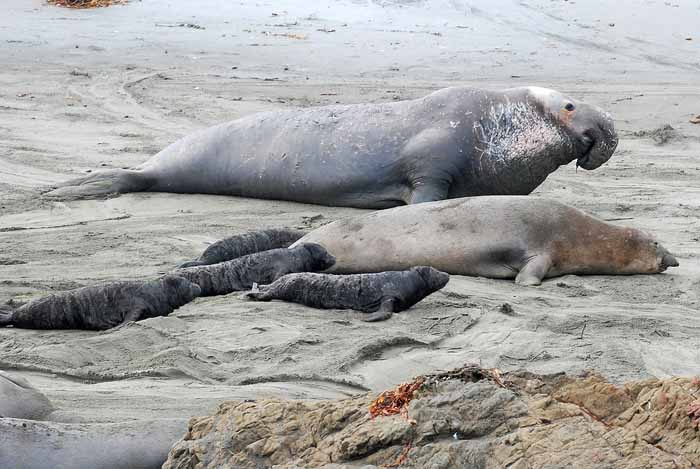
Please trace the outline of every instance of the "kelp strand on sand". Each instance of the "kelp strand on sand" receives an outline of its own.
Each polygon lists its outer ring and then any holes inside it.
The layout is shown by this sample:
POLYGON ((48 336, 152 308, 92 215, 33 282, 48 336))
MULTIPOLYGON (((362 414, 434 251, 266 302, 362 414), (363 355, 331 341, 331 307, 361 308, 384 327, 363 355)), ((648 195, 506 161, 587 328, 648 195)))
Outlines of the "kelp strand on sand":
POLYGON ((67 8, 82 9, 105 7, 120 4, 126 4, 129 0, 47 0, 48 4, 67 8))

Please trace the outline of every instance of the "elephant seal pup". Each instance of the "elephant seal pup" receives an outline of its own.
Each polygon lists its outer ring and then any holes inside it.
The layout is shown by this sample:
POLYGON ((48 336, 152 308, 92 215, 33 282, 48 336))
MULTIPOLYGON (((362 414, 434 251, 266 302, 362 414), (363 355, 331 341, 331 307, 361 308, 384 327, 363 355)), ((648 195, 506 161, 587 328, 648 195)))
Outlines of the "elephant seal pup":
POLYGON ((535 87, 514 88, 496 91, 463 87, 441 89, 420 99, 378 104, 340 105, 259 113, 197 132, 172 144, 143 164, 131 170, 113 169, 65 182, 47 195, 62 197, 85 197, 144 191, 219 194, 361 208, 380 208, 460 197, 496 194, 528 194, 543 182, 550 173, 574 160, 584 169, 596 169, 611 157, 618 142, 612 118, 600 109, 577 101, 554 90, 535 87))
POLYGON ((16 418, 36 420, 40 420, 46 418, 54 409, 48 398, 42 393, 35 388, 25 379, 15 375, 0 371, 0 418, 16 418))
POLYGON ((176 309, 199 296, 201 288, 182 277, 172 275, 168 275, 152 281, 125 281, 96 286, 91 286, 54 294, 34 300, 15 309, 4 307, 0 308, 0 327, 7 326, 35 329, 74 329, 105 330, 130 321, 136 321, 158 316, 166 316, 176 309))
POLYGON ((380 321, 390 318, 394 312, 406 310, 427 296, 444 287, 449 282, 449 275, 431 267, 419 266, 406 271, 348 275, 340 275, 309 273, 301 273, 285 275, 269 285, 260 286, 260 292, 248 292, 245 297, 252 300, 265 301, 276 299, 298 303, 315 308, 330 309, 350 309, 372 314, 362 320, 369 322, 380 321))
POLYGON ((62 469, 159 469, 167 459, 170 448, 187 432, 187 421, 183 419, 164 419, 144 421, 132 421, 120 423, 90 423, 86 424, 47 422, 20 419, 4 418, 0 420, 0 468, 62 469))
POLYGON ((569 274, 647 274, 658 273, 678 264, 675 258, 650 236, 636 229, 612 225, 567 205, 550 200, 524 196, 488 196, 443 201, 390 209, 334 222, 314 230, 296 243, 314 242, 324 246, 337 260, 330 272, 343 273, 376 272, 405 269, 415 265, 428 265, 450 274, 502 278, 515 278, 517 284, 538 286, 543 278, 569 274))
POLYGON ((215 264, 235 259, 242 256, 263 251, 279 248, 286 248, 305 235, 304 231, 285 229, 266 229, 268 230, 253 231, 234 236, 217 241, 209 246, 207 248, 198 259, 181 264, 178 268, 184 268, 196 266, 215 264))
POLYGON ((331 267, 336 260, 321 246, 311 243, 306 243, 290 248, 273 249, 248 255, 229 261, 211 265, 193 267, 175 270, 174 274, 185 278, 199 286, 201 290, 200 296, 224 295, 237 291, 250 290, 254 283, 263 284, 268 284, 289 273, 322 271, 331 267))

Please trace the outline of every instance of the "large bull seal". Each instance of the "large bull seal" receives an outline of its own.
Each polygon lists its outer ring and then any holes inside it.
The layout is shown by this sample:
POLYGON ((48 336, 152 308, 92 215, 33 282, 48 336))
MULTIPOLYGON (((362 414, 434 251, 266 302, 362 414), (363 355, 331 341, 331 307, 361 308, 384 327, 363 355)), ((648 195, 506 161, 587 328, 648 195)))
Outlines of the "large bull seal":
POLYGON ((611 117, 598 108, 578 102, 553 90, 529 87, 492 91, 462 87, 441 89, 421 99, 381 104, 341 105, 260 113, 197 132, 172 144, 134 170, 113 169, 70 181, 47 194, 54 196, 97 196, 118 193, 147 191, 220 194, 362 208, 383 208, 459 197, 498 194, 529 194, 560 166, 575 160, 584 169, 595 169, 608 160, 616 148, 617 138, 611 117))
POLYGON ((636 229, 612 225, 569 206, 549 200, 524 196, 492 196, 449 200, 390 209, 334 222, 311 232, 296 243, 318 243, 337 259, 330 272, 357 273, 405 269, 415 265, 427 265, 451 274, 515 279, 518 284, 537 285, 543 278, 569 274, 646 274, 663 272, 667 267, 679 265, 676 259, 650 236, 636 229))

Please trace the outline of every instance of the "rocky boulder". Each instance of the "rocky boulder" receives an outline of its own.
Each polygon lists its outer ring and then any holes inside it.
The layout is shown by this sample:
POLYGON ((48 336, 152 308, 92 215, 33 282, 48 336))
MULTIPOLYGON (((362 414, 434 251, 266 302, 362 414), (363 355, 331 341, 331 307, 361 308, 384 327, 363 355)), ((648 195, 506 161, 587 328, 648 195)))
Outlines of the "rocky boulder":
POLYGON ((328 469, 397 467, 408 468, 601 468, 692 468, 700 465, 700 434, 698 430, 700 383, 698 379, 652 379, 614 386, 595 373, 574 377, 562 375, 541 376, 525 372, 504 374, 475 367, 465 367, 451 372, 421 377, 381 396, 366 395, 343 400, 314 402, 269 400, 223 403, 214 415, 191 419, 187 435, 173 447, 164 468, 324 468, 328 469))

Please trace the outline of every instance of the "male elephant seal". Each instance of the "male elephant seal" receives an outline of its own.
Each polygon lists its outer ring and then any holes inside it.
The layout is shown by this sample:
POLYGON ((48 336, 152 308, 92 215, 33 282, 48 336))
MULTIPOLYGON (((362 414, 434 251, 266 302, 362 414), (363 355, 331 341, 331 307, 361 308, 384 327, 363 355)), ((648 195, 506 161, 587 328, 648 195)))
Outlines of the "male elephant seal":
POLYGON ((260 291, 247 293, 245 297, 252 300, 265 301, 276 299, 298 303, 315 308, 330 309, 349 309, 371 314, 363 319, 366 323, 388 319, 395 312, 406 310, 427 296, 444 287, 449 282, 449 275, 431 267, 419 266, 406 271, 374 273, 370 274, 338 275, 311 273, 301 273, 285 275, 270 285, 259 286, 260 291))
POLYGON ((105 330, 129 321, 143 320, 152 317, 168 315, 174 310, 198 297, 201 291, 198 285, 192 283, 182 277, 169 275, 152 281, 126 281, 81 288, 49 295, 32 301, 15 309, 5 306, 0 307, 0 327, 7 326, 36 329, 74 329, 105 330))
POLYGON ((575 160, 583 169, 595 169, 608 160, 616 148, 617 140, 612 118, 600 109, 574 100, 556 91, 537 87, 514 88, 497 91, 460 87, 441 89, 421 99, 379 104, 340 105, 259 113, 203 130, 175 142, 140 166, 131 170, 113 169, 66 182, 48 195, 85 197, 121 193, 146 191, 220 194, 362 208, 380 208, 460 197, 496 194, 528 194, 560 166, 575 160))
POLYGON ((390 209, 334 222, 313 231, 296 243, 317 243, 325 247, 337 260, 331 272, 346 273, 376 272, 405 269, 415 265, 428 265, 451 274, 500 278, 514 278, 519 285, 539 285, 543 278, 569 274, 647 274, 663 272, 667 267, 679 265, 676 259, 650 236, 636 229, 611 225, 569 206, 549 200, 524 196, 491 196, 449 200, 390 209))
POLYGON ((178 268, 182 268, 215 264, 235 259, 250 254, 273 249, 288 247, 306 234, 306 232, 288 229, 268 229, 266 230, 254 231, 237 235, 217 241, 209 246, 207 248, 198 259, 181 264, 178 268))
POLYGON ((322 246, 311 243, 306 243, 288 249, 282 248, 269 250, 247 255, 230 261, 209 265, 186 268, 175 270, 174 274, 183 277, 199 286, 202 296, 224 295, 237 291, 249 290, 256 283, 264 284, 273 282, 284 275, 297 272, 309 272, 322 271, 331 267, 335 261, 322 246))

